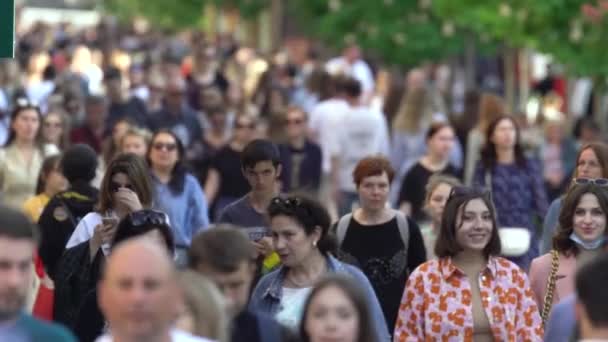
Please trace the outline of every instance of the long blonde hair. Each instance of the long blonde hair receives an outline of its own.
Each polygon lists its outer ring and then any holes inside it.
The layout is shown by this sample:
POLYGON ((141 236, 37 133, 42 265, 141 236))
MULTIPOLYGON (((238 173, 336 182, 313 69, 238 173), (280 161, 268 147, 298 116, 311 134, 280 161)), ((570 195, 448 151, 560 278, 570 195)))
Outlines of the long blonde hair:
POLYGON ((205 277, 193 271, 185 271, 179 273, 178 280, 183 297, 184 303, 192 315, 194 322, 194 328, 191 333, 195 335, 208 338, 220 342, 228 342, 228 319, 223 297, 219 291, 213 283, 205 277))
POLYGON ((415 133, 419 131, 425 121, 430 121, 432 116, 432 112, 430 104, 429 93, 425 87, 419 87, 407 90, 402 100, 396 115, 393 121, 393 129, 399 132, 411 133, 415 133))

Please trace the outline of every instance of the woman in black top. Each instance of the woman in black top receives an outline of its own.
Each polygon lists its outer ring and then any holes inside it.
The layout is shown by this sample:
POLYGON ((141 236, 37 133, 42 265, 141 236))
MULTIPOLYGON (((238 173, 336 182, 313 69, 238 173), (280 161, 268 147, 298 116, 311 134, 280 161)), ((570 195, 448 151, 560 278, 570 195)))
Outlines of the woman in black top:
POLYGON ((431 125, 426 135, 427 153, 415 164, 411 168, 405 176, 400 190, 398 202, 401 210, 411 217, 414 221, 419 222, 423 221, 427 218, 423 209, 424 205, 425 187, 430 177, 435 173, 439 173, 457 176, 457 171, 449 162, 449 156, 454 144, 455 134, 453 129, 449 123, 443 122, 439 122, 431 125))
POLYGON ((361 207, 350 214, 342 218, 338 223, 337 233, 340 246, 339 256, 343 260, 359 267, 369 279, 375 291, 383 311, 390 333, 394 330, 399 304, 409 273, 419 265, 426 261, 426 253, 421 233, 415 222, 406 218, 401 212, 387 207, 389 189, 394 173, 389 161, 382 157, 368 157, 361 160, 357 165, 353 173, 353 177, 356 184, 361 207), (346 230, 341 232, 341 226, 346 224, 346 230), (403 225, 401 230, 399 224, 403 225))

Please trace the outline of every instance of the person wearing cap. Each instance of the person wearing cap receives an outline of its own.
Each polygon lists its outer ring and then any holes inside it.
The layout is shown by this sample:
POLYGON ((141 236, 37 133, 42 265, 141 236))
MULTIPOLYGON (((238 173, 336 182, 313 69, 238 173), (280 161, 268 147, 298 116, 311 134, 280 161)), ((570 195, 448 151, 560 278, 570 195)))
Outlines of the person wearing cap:
POLYGON ((63 174, 70 184, 68 189, 53 196, 41 214, 39 221, 42 237, 39 252, 45 267, 52 279, 56 273, 56 266, 65 248, 67 242, 81 218, 88 213, 92 211, 94 206, 97 202, 99 191, 89 184, 95 178, 98 161, 96 153, 90 146, 83 144, 77 144, 72 146, 65 152, 60 165, 63 174))

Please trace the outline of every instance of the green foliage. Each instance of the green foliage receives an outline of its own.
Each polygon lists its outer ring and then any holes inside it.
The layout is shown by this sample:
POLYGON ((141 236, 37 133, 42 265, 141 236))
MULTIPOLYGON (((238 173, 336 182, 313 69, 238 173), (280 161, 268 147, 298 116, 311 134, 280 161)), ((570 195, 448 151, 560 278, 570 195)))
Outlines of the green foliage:
POLYGON ((207 0, 179 0, 179 6, 176 1, 162 0, 103 0, 103 7, 108 11, 118 16, 118 18, 126 22, 130 21, 135 16, 143 16, 149 19, 153 26, 168 29, 178 29, 196 26, 201 24, 204 5, 207 0))

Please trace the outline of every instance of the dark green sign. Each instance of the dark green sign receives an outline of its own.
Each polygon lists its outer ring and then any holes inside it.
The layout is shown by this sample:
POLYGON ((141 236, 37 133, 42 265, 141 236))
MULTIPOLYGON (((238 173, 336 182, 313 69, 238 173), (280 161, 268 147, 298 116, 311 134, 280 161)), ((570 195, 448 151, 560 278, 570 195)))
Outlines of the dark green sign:
POLYGON ((14 57, 14 46, 15 42, 14 25, 15 22, 14 17, 15 9, 14 4, 14 0, 0 0, 0 58, 10 58, 14 57))

